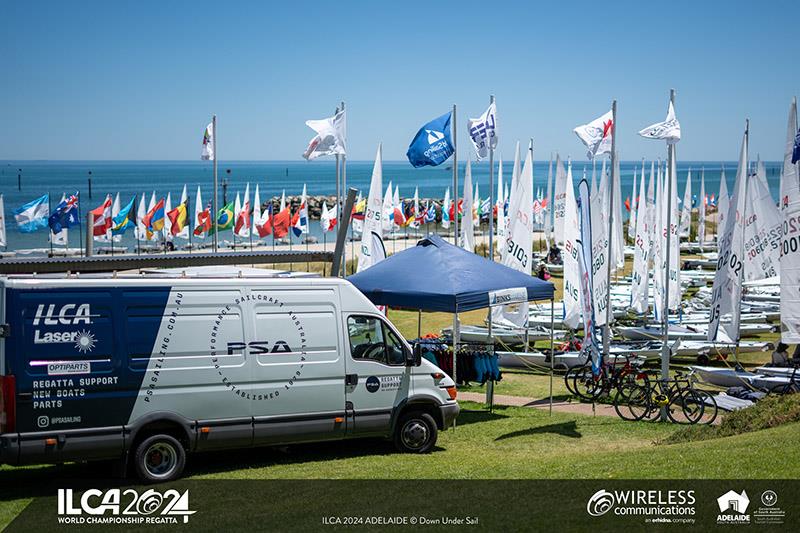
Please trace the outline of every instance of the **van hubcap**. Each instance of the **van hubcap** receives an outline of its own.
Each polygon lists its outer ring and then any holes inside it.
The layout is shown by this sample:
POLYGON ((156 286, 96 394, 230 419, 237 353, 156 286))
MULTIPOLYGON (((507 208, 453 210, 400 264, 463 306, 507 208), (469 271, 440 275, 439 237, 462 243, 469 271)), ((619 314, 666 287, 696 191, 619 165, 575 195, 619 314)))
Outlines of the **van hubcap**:
POLYGON ((418 420, 411 420, 405 424, 402 433, 403 444, 409 448, 414 449, 421 448, 427 442, 429 433, 426 425, 422 422, 418 420))
POLYGON ((148 449, 145 455, 145 467, 150 474, 157 477, 164 477, 171 473, 176 464, 176 452, 171 445, 163 443, 153 443, 148 449))

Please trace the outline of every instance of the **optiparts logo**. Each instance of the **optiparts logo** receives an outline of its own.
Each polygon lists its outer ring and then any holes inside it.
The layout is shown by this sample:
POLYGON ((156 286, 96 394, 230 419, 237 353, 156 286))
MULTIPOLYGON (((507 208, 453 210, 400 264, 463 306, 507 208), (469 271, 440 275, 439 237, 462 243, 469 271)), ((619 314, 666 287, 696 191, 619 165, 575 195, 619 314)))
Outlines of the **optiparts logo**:
POLYGON ((592 516, 601 516, 610 510, 614 504, 614 498, 613 494, 605 490, 599 490, 590 498, 587 504, 587 512, 592 516))
POLYGON ((78 499, 74 496, 73 489, 58 489, 58 524, 177 524, 180 516, 183 523, 188 523, 189 516, 197 512, 189 509, 189 493, 188 489, 181 493, 174 489, 168 489, 162 493, 153 489, 149 489, 140 494, 135 489, 111 489, 104 491, 97 489, 88 489, 78 499))

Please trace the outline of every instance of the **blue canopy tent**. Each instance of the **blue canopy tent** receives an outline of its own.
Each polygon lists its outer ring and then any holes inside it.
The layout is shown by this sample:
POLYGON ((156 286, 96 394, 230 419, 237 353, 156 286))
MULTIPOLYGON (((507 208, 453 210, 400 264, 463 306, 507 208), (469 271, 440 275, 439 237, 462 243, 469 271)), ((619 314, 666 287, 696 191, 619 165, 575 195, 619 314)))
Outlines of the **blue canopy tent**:
POLYGON ((494 262, 449 243, 437 235, 430 235, 413 247, 393 255, 362 272, 352 275, 346 278, 375 304, 399 308, 455 313, 489 307, 489 293, 505 289, 526 288, 528 301, 552 299, 554 294, 553 284, 494 262))
MULTIPOLYGON (((458 325, 458 313, 503 304, 539 300, 550 300, 552 305, 555 291, 553 283, 545 281, 494 262, 449 243, 437 235, 429 235, 414 246, 391 256, 362 272, 350 276, 346 278, 376 305, 417 310, 422 311, 454 312, 453 339, 454 354, 459 342, 458 325)), ((487 390, 487 403, 491 404, 493 387, 487 390)), ((491 338, 493 324, 489 321, 489 334, 491 338)))

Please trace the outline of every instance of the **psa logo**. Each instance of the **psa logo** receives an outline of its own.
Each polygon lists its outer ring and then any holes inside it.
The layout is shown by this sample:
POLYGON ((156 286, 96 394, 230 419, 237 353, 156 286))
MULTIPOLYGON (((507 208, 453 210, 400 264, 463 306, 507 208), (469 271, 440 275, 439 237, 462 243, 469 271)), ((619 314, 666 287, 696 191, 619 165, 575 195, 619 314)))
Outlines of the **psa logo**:
POLYGON ((90 489, 84 492, 76 502, 72 489, 58 489, 58 524, 178 524, 178 517, 182 517, 184 523, 188 523, 189 516, 197 512, 189 509, 189 493, 188 489, 182 493, 172 488, 162 493, 151 488, 140 494, 134 489, 115 489, 104 490, 90 489))
POLYGON ((750 524, 750 515, 746 513, 750 501, 744 489, 740 494, 731 490, 716 499, 720 512, 717 518, 717 524, 750 524))
POLYGON ((284 353, 292 353, 292 349, 287 342, 279 340, 272 343, 265 341, 252 341, 247 343, 243 342, 227 342, 227 354, 232 355, 236 352, 244 352, 245 350, 252 355, 258 355, 284 353))

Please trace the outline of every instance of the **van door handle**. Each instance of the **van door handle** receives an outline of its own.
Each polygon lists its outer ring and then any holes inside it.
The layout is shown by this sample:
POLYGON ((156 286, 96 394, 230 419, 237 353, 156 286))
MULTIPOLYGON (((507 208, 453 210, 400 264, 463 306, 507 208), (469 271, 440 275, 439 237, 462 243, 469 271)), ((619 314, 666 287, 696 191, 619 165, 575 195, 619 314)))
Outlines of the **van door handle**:
POLYGON ((358 375, 356 374, 346 374, 345 379, 345 385, 348 386, 356 386, 358 383, 358 375))

